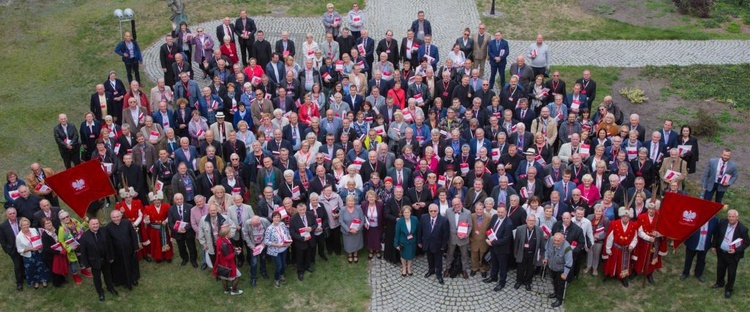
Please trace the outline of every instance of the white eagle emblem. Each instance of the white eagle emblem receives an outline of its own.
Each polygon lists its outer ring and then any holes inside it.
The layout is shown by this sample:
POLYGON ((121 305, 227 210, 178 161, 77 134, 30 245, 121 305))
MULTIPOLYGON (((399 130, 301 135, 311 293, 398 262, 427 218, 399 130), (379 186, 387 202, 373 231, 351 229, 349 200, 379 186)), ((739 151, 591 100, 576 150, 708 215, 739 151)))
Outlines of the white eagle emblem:
POLYGON ((688 210, 685 210, 683 213, 683 220, 687 222, 693 222, 696 217, 696 213, 692 211, 688 210))
POLYGON ((76 191, 80 191, 81 190, 85 187, 85 183, 83 179, 79 179, 77 180, 72 182, 72 186, 76 191))

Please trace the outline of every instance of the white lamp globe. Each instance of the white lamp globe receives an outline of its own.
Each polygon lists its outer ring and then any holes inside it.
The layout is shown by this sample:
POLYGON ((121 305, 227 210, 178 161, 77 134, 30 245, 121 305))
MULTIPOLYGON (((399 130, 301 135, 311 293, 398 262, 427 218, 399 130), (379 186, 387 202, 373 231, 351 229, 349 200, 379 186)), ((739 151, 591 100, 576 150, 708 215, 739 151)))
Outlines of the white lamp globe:
POLYGON ((121 9, 118 9, 114 10, 114 16, 119 19, 122 19, 123 17, 123 11, 121 9))
POLYGON ((134 15, 134 13, 132 9, 128 8, 126 8, 123 12, 124 15, 123 16, 127 19, 132 19, 134 15))

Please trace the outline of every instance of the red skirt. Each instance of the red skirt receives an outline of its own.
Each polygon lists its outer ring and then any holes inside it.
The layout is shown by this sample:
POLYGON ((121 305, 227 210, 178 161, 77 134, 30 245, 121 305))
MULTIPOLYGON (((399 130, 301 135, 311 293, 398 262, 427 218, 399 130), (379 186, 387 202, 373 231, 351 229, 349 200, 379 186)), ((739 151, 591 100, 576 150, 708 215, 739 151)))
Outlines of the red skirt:
POLYGON ((69 273, 69 264, 67 258, 67 256, 63 254, 57 254, 53 256, 53 261, 51 271, 52 269, 52 273, 64 276, 67 276, 69 273))

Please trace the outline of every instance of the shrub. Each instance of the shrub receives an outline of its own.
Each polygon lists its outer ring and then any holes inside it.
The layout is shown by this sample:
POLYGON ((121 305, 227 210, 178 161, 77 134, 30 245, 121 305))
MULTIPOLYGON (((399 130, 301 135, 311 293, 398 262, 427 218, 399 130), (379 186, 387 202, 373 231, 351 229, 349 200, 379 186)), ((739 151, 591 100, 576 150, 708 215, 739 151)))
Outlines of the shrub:
POLYGON ((726 31, 730 33, 740 33, 741 29, 741 28, 740 24, 736 22, 731 22, 733 23, 729 23, 726 28, 726 31))
POLYGON ((645 96, 645 92, 641 89, 636 87, 637 88, 632 88, 622 87, 624 88, 620 89, 620 94, 629 100, 631 103, 636 104, 640 104, 644 102, 648 101, 648 97, 645 96))
POLYGON ((607 15, 613 15, 616 9, 612 6, 604 4, 601 4, 596 7, 595 8, 594 10, 596 14, 607 15))
POLYGON ((693 132, 696 136, 711 137, 717 135, 720 128, 719 122, 712 113, 700 107, 696 115, 696 119, 694 123, 693 132))
POLYGON ((683 14, 691 14, 702 18, 706 18, 710 16, 711 8, 715 2, 715 0, 672 0, 680 13, 683 14))

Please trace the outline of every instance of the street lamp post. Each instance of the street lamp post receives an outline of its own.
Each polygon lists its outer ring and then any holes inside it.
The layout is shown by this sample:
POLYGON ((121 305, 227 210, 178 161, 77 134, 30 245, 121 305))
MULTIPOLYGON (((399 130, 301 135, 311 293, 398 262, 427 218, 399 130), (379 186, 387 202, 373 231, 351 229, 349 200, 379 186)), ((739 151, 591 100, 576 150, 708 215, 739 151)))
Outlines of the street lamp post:
POLYGON ((127 8, 123 10, 122 9, 118 9, 114 10, 113 15, 117 18, 119 22, 119 26, 120 38, 124 37, 123 36, 123 23, 131 22, 131 24, 134 29, 134 12, 131 8, 127 8))
POLYGON ((492 0, 491 6, 490 15, 495 15, 495 0, 492 0))

